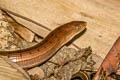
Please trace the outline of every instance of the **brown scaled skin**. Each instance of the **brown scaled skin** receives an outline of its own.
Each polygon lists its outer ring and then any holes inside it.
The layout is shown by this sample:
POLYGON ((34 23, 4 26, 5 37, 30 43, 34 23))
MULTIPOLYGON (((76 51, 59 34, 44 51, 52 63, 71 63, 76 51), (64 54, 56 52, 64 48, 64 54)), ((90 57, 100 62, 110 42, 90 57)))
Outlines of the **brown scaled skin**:
POLYGON ((74 37, 78 34, 84 30, 85 30, 87 23, 83 21, 74 21, 67 23, 59 27, 54 30, 49 34, 48 35, 44 40, 35 46, 21 50, 11 51, 0 51, 0 55, 7 56, 8 56, 8 57, 11 61, 15 62, 23 68, 30 68, 35 66, 41 64, 50 58, 55 54, 58 49, 59 49, 68 42, 74 37))

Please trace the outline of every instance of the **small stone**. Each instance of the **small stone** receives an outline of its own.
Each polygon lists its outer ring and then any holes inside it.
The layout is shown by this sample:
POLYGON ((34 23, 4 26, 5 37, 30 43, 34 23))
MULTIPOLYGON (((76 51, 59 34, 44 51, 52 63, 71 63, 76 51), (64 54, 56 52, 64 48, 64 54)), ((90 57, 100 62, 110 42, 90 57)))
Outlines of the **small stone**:
POLYGON ((33 68, 27 71, 29 74, 29 75, 36 76, 36 74, 39 79, 45 78, 43 77, 45 76, 43 70, 41 68, 37 67, 36 67, 34 68, 33 68))
POLYGON ((16 49, 16 46, 15 45, 11 45, 11 49, 16 49))
POLYGON ((40 42, 44 39, 41 39, 39 36, 35 36, 35 40, 36 42, 40 42))

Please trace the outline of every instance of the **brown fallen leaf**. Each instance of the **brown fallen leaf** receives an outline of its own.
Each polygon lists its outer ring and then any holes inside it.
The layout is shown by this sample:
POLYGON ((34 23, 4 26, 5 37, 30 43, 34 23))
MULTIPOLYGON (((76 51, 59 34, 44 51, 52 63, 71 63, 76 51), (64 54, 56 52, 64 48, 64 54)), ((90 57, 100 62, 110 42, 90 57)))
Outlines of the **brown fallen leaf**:
POLYGON ((103 61, 96 74, 95 75, 94 79, 92 80, 101 80, 101 78, 102 76, 104 80, 107 80, 107 78, 110 74, 115 73, 117 72, 119 63, 120 61, 120 36, 116 41, 111 49, 104 60, 103 61))
POLYGON ((29 42, 32 42, 34 38, 35 34, 31 31, 23 26, 24 25, 17 23, 19 22, 15 22, 17 21, 15 20, 8 14, 7 13, 7 12, 2 11, 2 13, 6 18, 9 24, 9 26, 13 27, 15 32, 16 33, 25 40, 29 42))

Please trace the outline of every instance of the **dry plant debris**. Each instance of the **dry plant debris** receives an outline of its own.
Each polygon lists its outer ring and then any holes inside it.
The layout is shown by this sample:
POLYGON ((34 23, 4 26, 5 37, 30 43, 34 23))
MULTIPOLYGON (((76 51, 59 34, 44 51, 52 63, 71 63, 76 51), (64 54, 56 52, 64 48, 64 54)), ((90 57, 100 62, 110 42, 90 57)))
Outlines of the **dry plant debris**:
POLYGON ((26 48, 35 44, 37 43, 29 41, 34 39, 34 34, 30 31, 27 30, 28 33, 32 33, 28 35, 30 35, 33 37, 29 38, 27 34, 27 36, 24 36, 24 39, 20 37, 23 35, 21 35, 22 31, 23 31, 25 35, 26 28, 22 27, 22 29, 21 26, 20 26, 16 23, 14 22, 9 22, 8 20, 12 21, 13 20, 9 18, 11 17, 5 16, 5 12, 4 14, 1 10, 0 13, 0 49, 3 50, 13 50, 26 48), (21 28, 20 29, 18 28, 17 30, 14 25, 14 24, 17 25, 16 27, 20 27, 21 28), (28 41, 30 42, 27 42, 28 41))
MULTIPOLYGON (((43 72, 40 74, 41 73, 36 74, 38 73, 34 74, 35 69, 33 72, 32 72, 28 74, 32 75, 33 80, 37 78, 39 80, 39 79, 44 80, 70 80, 72 75, 78 72, 82 69, 82 70, 86 69, 93 70, 93 66, 95 63, 92 59, 92 51, 90 47, 82 49, 79 51, 76 50, 72 48, 63 47, 63 48, 58 51, 51 59, 44 64, 39 67, 42 70, 39 70, 43 72), (42 74, 44 74, 44 77, 38 77, 42 74), (36 78, 34 77, 36 76, 36 78)), ((33 69, 29 70, 32 71, 32 70, 33 69)))
POLYGON ((17 48, 16 43, 16 41, 13 36, 11 32, 13 31, 10 31, 8 27, 9 27, 8 22, 4 21, 5 19, 5 18, 1 13, 0 17, 1 15, 0 20, 0 49, 13 49, 17 48), (14 42, 14 43, 13 44, 13 42, 14 42))
POLYGON ((14 30, 15 33, 19 34, 19 36, 23 38, 25 40, 29 42, 32 42, 34 38, 35 34, 31 31, 26 28, 25 27, 24 25, 20 24, 6 12, 4 11, 2 11, 3 17, 4 15, 6 19, 9 24, 9 26, 11 26, 14 30), (26 35, 26 33, 27 33, 27 34, 26 35))

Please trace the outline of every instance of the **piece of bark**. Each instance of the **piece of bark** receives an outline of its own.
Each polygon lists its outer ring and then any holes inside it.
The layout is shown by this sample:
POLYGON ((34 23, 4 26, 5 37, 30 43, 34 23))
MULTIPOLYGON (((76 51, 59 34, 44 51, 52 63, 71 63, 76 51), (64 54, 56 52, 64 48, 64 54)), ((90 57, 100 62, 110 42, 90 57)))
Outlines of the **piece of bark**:
POLYGON ((104 80, 107 80, 107 78, 110 74, 115 73, 117 72, 119 63, 120 63, 120 36, 116 41, 111 49, 104 60, 103 61, 96 74, 95 75, 94 79, 92 80, 99 80, 102 75, 102 71, 103 73, 105 70, 104 80))
POLYGON ((31 31, 26 28, 21 24, 20 25, 17 21, 16 23, 16 19, 15 21, 14 18, 13 18, 8 14, 6 12, 2 11, 2 13, 6 18, 8 22, 10 27, 14 27, 13 28, 15 32, 16 33, 25 40, 29 42, 32 42, 34 38, 35 34, 31 31))
POLYGON ((11 80, 9 79, 14 80, 31 80, 27 73, 20 67, 16 64, 12 62, 6 57, 4 57, 0 56, 0 80, 11 80))

